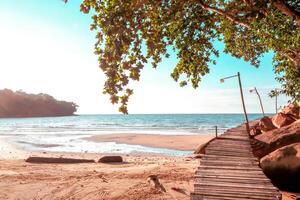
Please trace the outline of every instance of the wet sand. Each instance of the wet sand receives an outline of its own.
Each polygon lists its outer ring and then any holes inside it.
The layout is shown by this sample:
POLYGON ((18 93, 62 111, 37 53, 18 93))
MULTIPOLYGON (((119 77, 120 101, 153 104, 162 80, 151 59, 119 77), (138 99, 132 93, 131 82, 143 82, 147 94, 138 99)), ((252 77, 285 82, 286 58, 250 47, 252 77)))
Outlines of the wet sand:
POLYGON ((160 148, 165 148, 177 150, 194 151, 199 145, 204 143, 210 140, 214 135, 173 135, 139 134, 107 134, 105 135, 97 135, 86 138, 86 140, 97 142, 113 142, 127 144, 136 145, 140 145, 149 147, 160 148))

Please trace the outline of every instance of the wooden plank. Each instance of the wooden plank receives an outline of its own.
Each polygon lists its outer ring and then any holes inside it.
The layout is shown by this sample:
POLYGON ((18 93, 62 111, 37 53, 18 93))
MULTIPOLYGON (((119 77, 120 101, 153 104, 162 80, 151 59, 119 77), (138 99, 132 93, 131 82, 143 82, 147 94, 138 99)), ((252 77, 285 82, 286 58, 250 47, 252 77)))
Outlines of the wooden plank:
POLYGON ((207 158, 203 157, 200 161, 200 163, 203 162, 201 163, 208 162, 229 163, 229 164, 232 163, 237 163, 235 164, 242 163, 247 163, 251 164, 255 166, 259 166, 258 165, 259 162, 255 160, 239 159, 233 159, 233 158, 231 159, 227 158, 229 159, 217 158, 219 159, 207 158))
POLYGON ((244 199, 261 200, 274 200, 278 199, 278 196, 273 194, 265 195, 267 194, 260 194, 262 195, 255 193, 227 193, 225 192, 221 193, 217 193, 214 191, 202 191, 201 193, 205 198, 203 199, 207 199, 207 197, 215 197, 209 199, 244 199), (221 197, 223 198, 220 198, 221 197))
POLYGON ((237 144, 225 142, 220 143, 222 142, 218 143, 214 143, 210 145, 206 146, 209 147, 222 147, 220 146, 230 148, 237 148, 235 149, 241 148, 246 149, 250 151, 252 150, 252 148, 250 144, 237 144))
MULTIPOLYGON (((201 160, 200 163, 200 164, 208 166, 239 166, 239 167, 243 166, 247 167, 251 167, 255 164, 253 162, 247 161, 241 162, 240 160, 239 162, 235 161, 231 162, 233 161, 221 161, 213 160, 215 161, 211 160, 209 161, 205 160, 201 160)), ((259 163, 255 163, 256 166, 259 163)))
POLYGON ((250 139, 246 137, 232 136, 221 136, 217 138, 220 139, 229 139, 235 141, 244 141, 248 142, 249 140, 250 139))
POLYGON ((201 160, 209 160, 207 161, 211 160, 226 161, 249 161, 254 163, 258 163, 260 162, 256 159, 255 158, 251 159, 250 158, 248 159, 245 157, 238 157, 226 156, 222 156, 210 155, 213 156, 217 156, 215 157, 209 157, 206 155, 202 157, 201 160))
POLYGON ((260 188, 231 188, 225 187, 223 188, 211 186, 207 186, 205 187, 201 187, 195 188, 195 190, 194 192, 198 193, 202 191, 215 191, 227 193, 254 193, 265 194, 265 196, 272 195, 277 195, 279 191, 273 190, 267 190, 260 188))
POLYGON ((246 173, 255 172, 258 174, 261 174, 261 170, 255 167, 247 167, 241 166, 235 167, 237 166, 209 166, 202 165, 198 166, 197 170, 223 170, 228 172, 229 173, 240 173, 242 171, 246 171, 246 173))
POLYGON ((259 171, 255 171, 237 170, 224 170, 220 171, 210 170, 212 169, 207 170, 207 168, 201 168, 197 170, 196 171, 195 175, 222 175, 226 173, 231 175, 229 176, 235 176, 252 177, 250 176, 259 177, 265 177, 264 173, 259 171))
POLYGON ((250 184, 270 184, 270 180, 262 180, 258 178, 252 179, 248 177, 235 177, 237 178, 231 177, 226 177, 228 178, 222 177, 214 178, 210 176, 206 176, 204 177, 195 177, 195 182, 197 183, 209 181, 212 181, 220 183, 236 183, 245 184, 243 183, 250 184))
POLYGON ((231 156, 244 157, 248 157, 253 155, 249 153, 242 153, 234 152, 230 152, 224 151, 226 152, 215 150, 207 150, 204 152, 210 155, 218 155, 231 156))
POLYGON ((222 142, 216 142, 209 144, 208 147, 221 147, 219 146, 231 148, 236 147, 240 147, 248 150, 252 150, 252 148, 250 144, 242 144, 238 143, 222 142))
POLYGON ((196 173, 195 178, 204 178, 221 179, 231 179, 235 180, 233 179, 246 180, 255 180, 259 182, 260 181, 265 181, 269 182, 271 181, 267 178, 259 176, 255 177, 251 176, 247 177, 243 176, 224 175, 207 175, 201 174, 197 174, 196 173))
POLYGON ((235 177, 246 177, 261 178, 265 178, 264 174, 259 172, 251 171, 252 172, 247 172, 235 171, 235 173, 230 172, 226 171, 225 172, 223 171, 217 171, 219 172, 213 171, 201 170, 197 170, 195 175, 205 175, 218 176, 222 176, 226 173, 230 174, 230 176, 235 177))
POLYGON ((233 193, 231 194, 237 193, 254 194, 259 194, 267 196, 274 195, 278 195, 278 191, 268 190, 254 188, 254 189, 236 188, 231 188, 233 189, 228 188, 224 188, 210 187, 201 187, 203 188, 198 188, 194 191, 196 192, 205 191, 214 191, 216 193, 222 193, 220 192, 229 193, 233 193))
POLYGON ((215 196, 224 196, 222 195, 229 197, 236 197, 245 198, 260 199, 264 199, 264 200, 268 199, 272 200, 276 199, 277 195, 278 194, 271 193, 267 194, 263 193, 247 192, 239 192, 231 191, 217 190, 213 189, 209 190, 203 189, 198 190, 199 193, 201 190, 201 194, 208 196, 210 195, 215 196))
POLYGON ((238 141, 228 140, 220 139, 216 139, 212 141, 209 145, 213 145, 217 144, 217 145, 221 144, 228 145, 245 146, 249 147, 250 148, 251 148, 251 144, 250 141, 238 141))
POLYGON ((200 164, 202 164, 210 162, 214 162, 222 164, 226 164, 227 163, 231 165, 231 164, 235 165, 234 164, 238 165, 240 163, 245 163, 252 164, 254 166, 259 166, 259 162, 255 160, 251 160, 239 159, 226 159, 218 158, 220 159, 207 158, 203 158, 200 160, 200 164))
POLYGON ((253 188, 257 189, 268 190, 276 192, 277 190, 273 189, 275 188, 269 184, 250 184, 242 183, 244 184, 232 183, 226 183, 210 182, 206 181, 205 183, 196 183, 194 184, 195 186, 204 187, 212 186, 217 187, 221 187, 226 188, 224 187, 229 187, 233 189, 237 188, 242 190, 243 189, 247 189, 252 190, 253 188))
POLYGON ((203 158, 210 159, 210 158, 213 159, 245 159, 254 160, 258 161, 258 159, 254 157, 248 157, 250 158, 246 157, 248 158, 242 157, 237 157, 227 156, 223 156, 217 155, 219 156, 213 155, 203 154, 203 158))
POLYGON ((209 154, 208 152, 223 153, 227 153, 227 154, 229 153, 239 155, 241 154, 246 155, 252 156, 253 155, 252 152, 240 151, 236 151, 233 149, 231 150, 227 149, 229 150, 215 149, 206 148, 205 150, 205 154, 209 154))
POLYGON ((240 148, 227 147, 222 145, 218 146, 207 146, 209 147, 205 148, 205 152, 209 150, 216 151, 228 152, 232 152, 237 153, 236 149, 239 149, 238 153, 245 153, 251 155, 252 155, 252 151, 249 149, 240 147, 240 148))
POLYGON ((238 143, 241 144, 248 144, 250 143, 250 139, 239 140, 235 140, 237 139, 232 137, 232 140, 230 135, 220 135, 222 136, 218 136, 214 141, 223 142, 233 143, 234 142, 238 144, 238 143))

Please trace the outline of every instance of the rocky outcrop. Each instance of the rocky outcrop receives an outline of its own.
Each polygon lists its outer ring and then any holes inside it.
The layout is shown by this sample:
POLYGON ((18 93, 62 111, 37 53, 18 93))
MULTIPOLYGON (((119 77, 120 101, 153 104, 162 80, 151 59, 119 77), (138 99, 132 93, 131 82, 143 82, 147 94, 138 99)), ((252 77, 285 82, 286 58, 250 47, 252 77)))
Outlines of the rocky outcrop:
POLYGON ((275 115, 271 118, 267 117, 260 119, 258 123, 252 123, 250 135, 253 139, 251 142, 253 153, 256 157, 260 158, 260 164, 266 174, 278 188, 285 190, 300 192, 300 186, 298 182, 300 179, 300 106, 295 104, 291 104, 283 108, 281 112, 275 115))
POLYGON ((266 116, 260 119, 258 124, 259 128, 261 131, 262 132, 266 132, 272 130, 276 128, 273 123, 271 118, 266 116))
POLYGON ((39 117, 62 116, 67 116, 74 115, 77 109, 77 105, 73 102, 59 101, 55 99, 51 96, 46 94, 28 94, 24 92, 20 91, 14 92, 11 90, 5 89, 0 91, 0 118, 9 117, 39 117))
POLYGON ((255 127, 251 127, 250 132, 250 137, 252 138, 262 133, 258 126, 253 126, 255 127))
POLYGON ((284 110, 283 108, 282 113, 289 115, 294 118, 297 119, 299 119, 300 117, 300 109, 299 105, 295 104, 289 104, 288 106, 284 107, 284 110))
POLYGON ((287 126, 277 129, 263 133, 255 137, 255 139, 261 143, 259 148, 254 148, 254 154, 258 157, 260 158, 275 150, 284 146, 289 145, 296 142, 300 142, 300 120, 297 121, 287 126))
POLYGON ((292 124, 295 120, 296 119, 291 116, 291 115, 283 113, 279 113, 275 115, 272 119, 273 124, 278 128, 279 128, 292 124))
POLYGON ((275 129, 277 128, 274 126, 270 117, 264 116, 266 117, 264 117, 257 121, 252 123, 250 126, 251 126, 250 131, 250 135, 252 138, 256 136, 261 134, 262 133, 275 129))
POLYGON ((300 178, 300 143, 296 143, 281 148, 271 153, 260 160, 260 164, 266 175, 278 186, 282 189, 298 192, 300 191, 300 186, 299 182, 300 178))

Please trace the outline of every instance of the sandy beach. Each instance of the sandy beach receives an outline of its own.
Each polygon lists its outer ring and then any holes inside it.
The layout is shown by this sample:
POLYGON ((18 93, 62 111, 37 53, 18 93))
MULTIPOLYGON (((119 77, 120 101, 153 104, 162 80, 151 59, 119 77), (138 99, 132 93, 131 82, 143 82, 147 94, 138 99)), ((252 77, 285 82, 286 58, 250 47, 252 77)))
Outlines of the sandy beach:
MULTIPOLYGON (((39 199, 58 200, 62 199, 111 200, 186 200, 190 199, 190 192, 193 191, 194 173, 198 165, 199 161, 191 157, 174 157, 158 155, 144 154, 126 154, 122 155, 124 162, 115 164, 93 163, 71 164, 52 164, 30 163, 24 161, 29 156, 54 157, 89 159, 93 159, 97 161, 104 154, 80 153, 65 153, 59 152, 55 153, 45 152, 28 152, 18 149, 14 146, 5 142, 5 137, 0 137, 0 199, 16 200, 14 199, 26 200, 39 199), (161 183, 167 191, 163 192, 150 186, 146 179, 151 175, 157 175, 161 183)), ((196 146, 210 139, 208 136, 183 136, 133 135, 129 134, 121 137, 114 135, 94 136, 87 139, 97 141, 110 141, 121 142, 131 144, 148 145, 152 147, 171 148, 181 150, 192 150, 192 146, 196 146)), ((290 200, 294 199, 294 195, 283 192, 283 200, 290 200)))
POLYGON ((136 145, 140 145, 149 147, 162 148, 174 149, 176 150, 191 151, 195 150, 199 145, 205 143, 214 137, 211 135, 169 135, 147 134, 107 134, 105 135, 97 135, 86 138, 88 140, 96 142, 113 142, 127 144, 136 145))
MULTIPOLYGON (((28 152, 20 150, 13 146, 5 142, 5 138, 1 138, 0 147, 1 151, 0 156, 0 199, 19 199, 23 200, 40 199, 101 199, 105 200, 110 199, 114 200, 121 199, 167 199, 189 199, 189 194, 193 188, 193 177, 198 161, 190 157, 170 157, 159 155, 122 155, 124 162, 116 164, 90 163, 78 164, 38 164, 28 163, 23 160, 30 156, 59 157, 92 159, 97 160, 103 155, 99 154, 83 153, 61 153, 39 152, 28 152), (160 181, 166 190, 166 193, 152 187, 148 184, 147 179, 149 175, 157 175, 160 181)), ((181 149, 191 150, 190 143, 186 143, 185 147, 182 143, 177 147, 181 149)), ((142 138, 138 136, 138 140, 132 140, 131 142, 138 145, 142 138)), ((185 141, 184 136, 175 139, 185 141)), ((167 148, 171 146, 164 146, 160 143, 160 147, 167 148)), ((145 136, 144 141, 150 139, 145 136)), ((116 138, 116 135, 111 136, 116 138)), ((127 136, 123 138, 130 138, 127 136)))
MULTIPOLYGON (((98 163, 84 164, 31 164, 27 163, 22 160, 0 160, 0 199, 29 199, 89 199, 109 199, 113 200, 122 199, 189 199, 189 194, 192 189, 193 181, 193 174, 198 161, 184 158, 178 158, 134 156, 124 156, 124 164, 102 164, 98 163), (158 176, 167 192, 162 192, 151 187, 147 182, 147 177, 154 174, 158 176)), ((80 155, 75 156, 80 158, 80 155)))

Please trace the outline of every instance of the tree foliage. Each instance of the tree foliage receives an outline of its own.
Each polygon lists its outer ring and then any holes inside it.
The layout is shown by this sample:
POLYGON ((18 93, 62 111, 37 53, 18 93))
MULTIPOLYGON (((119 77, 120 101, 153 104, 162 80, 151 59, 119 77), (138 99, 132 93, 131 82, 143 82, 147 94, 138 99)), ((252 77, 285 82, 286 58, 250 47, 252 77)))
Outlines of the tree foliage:
POLYGON ((92 17, 91 30, 96 31, 95 53, 99 58, 99 65, 107 77, 104 87, 104 93, 109 94, 112 103, 120 104, 120 112, 127 113, 128 98, 133 92, 127 84, 132 80, 139 80, 141 71, 146 62, 150 62, 155 69, 163 57, 169 57, 167 47, 173 47, 177 54, 178 62, 171 75, 174 80, 179 82, 182 87, 190 82, 194 88, 198 87, 201 78, 209 72, 209 64, 215 64, 214 56, 218 56, 219 52, 213 45, 215 40, 222 40, 225 45, 225 52, 249 62, 258 68, 260 62, 260 57, 265 53, 270 51, 274 52, 274 70, 278 75, 277 80, 282 83, 282 92, 289 96, 294 100, 300 100, 300 0, 295 0, 84 0, 81 6, 81 11, 85 13, 92 11, 92 17), (145 45, 147 49, 146 53, 142 49, 145 45))

